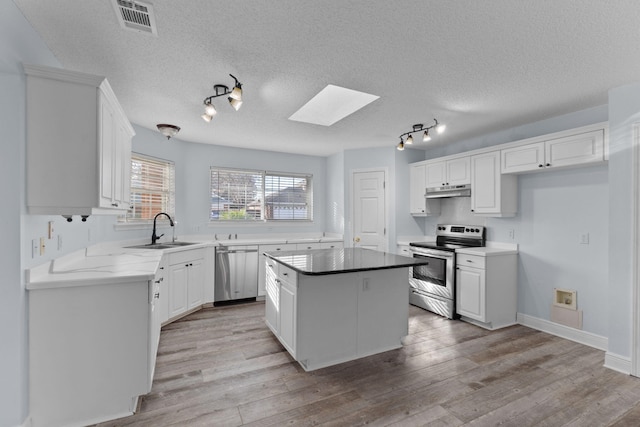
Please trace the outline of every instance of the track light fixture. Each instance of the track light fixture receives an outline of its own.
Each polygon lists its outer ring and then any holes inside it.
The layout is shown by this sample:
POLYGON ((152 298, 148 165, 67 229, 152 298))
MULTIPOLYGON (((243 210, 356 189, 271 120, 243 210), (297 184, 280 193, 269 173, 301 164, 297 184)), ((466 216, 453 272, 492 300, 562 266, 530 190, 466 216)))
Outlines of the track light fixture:
POLYGON ((443 133, 447 126, 439 123, 434 117, 434 124, 425 128, 423 124, 414 124, 411 131, 406 132, 400 135, 400 141, 397 145, 397 149, 401 151, 405 149, 405 144, 413 144, 413 138, 412 134, 418 132, 423 132, 423 136, 422 141, 427 142, 431 141, 431 137, 429 133, 430 130, 433 129, 439 134, 443 133), (402 140, 404 136, 407 136, 406 140, 402 140))
POLYGON ((201 117, 207 122, 210 122, 217 111, 212 102, 213 99, 222 96, 228 96, 228 100, 231 106, 237 111, 239 110, 242 105, 242 85, 237 78, 230 74, 230 75, 235 81, 234 87, 231 91, 228 86, 220 84, 214 85, 215 94, 205 98, 203 102, 205 107, 204 112, 201 117))

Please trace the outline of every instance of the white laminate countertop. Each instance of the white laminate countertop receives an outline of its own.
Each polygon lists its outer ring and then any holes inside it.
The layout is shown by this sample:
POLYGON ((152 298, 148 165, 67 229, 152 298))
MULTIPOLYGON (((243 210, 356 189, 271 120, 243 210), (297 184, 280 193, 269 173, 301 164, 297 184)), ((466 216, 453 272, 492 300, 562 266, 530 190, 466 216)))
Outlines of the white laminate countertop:
POLYGON ((486 242, 486 247, 473 247, 456 249, 456 253, 460 253, 464 254, 481 256, 485 257, 494 256, 514 254, 518 254, 518 244, 513 244, 498 242, 486 242))
POLYGON ((127 246, 143 245, 149 243, 146 239, 120 242, 110 242, 94 245, 47 262, 26 271, 26 289, 31 290, 122 283, 153 279, 155 275, 163 254, 191 250, 199 248, 223 246, 307 243, 342 242, 342 237, 332 236, 308 237, 310 236, 286 237, 250 236, 227 240, 214 240, 207 236, 181 236, 180 241, 191 242, 195 244, 165 249, 128 248, 127 246))

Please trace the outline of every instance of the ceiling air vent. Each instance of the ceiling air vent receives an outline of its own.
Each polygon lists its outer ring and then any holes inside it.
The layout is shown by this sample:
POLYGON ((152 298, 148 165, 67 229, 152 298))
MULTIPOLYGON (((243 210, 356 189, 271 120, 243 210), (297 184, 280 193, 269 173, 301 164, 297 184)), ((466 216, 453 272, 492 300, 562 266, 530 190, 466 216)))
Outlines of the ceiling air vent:
POLYGON ((123 28, 150 34, 157 36, 157 32, 154 14, 152 5, 150 4, 138 1, 118 0, 113 0, 113 4, 120 24, 123 28))

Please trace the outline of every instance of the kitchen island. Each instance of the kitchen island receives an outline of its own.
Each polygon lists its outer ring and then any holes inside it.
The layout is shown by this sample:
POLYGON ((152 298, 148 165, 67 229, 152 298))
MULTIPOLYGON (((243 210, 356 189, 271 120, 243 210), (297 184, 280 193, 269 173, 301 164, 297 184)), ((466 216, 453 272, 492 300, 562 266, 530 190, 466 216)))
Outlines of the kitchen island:
POLYGON ((425 265, 424 261, 389 253, 359 248, 323 249, 266 253, 266 304, 265 319, 268 326, 292 356, 306 371, 310 371, 401 347, 403 338, 408 334, 408 268, 417 265, 425 265))

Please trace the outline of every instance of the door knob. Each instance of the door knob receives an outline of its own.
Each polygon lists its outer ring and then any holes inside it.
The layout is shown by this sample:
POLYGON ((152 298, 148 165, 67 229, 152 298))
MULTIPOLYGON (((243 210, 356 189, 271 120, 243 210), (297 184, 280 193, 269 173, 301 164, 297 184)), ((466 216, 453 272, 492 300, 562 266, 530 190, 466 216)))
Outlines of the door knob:
POLYGON ((357 243, 361 240, 359 236, 357 236, 352 240, 355 240, 353 241, 357 243))

